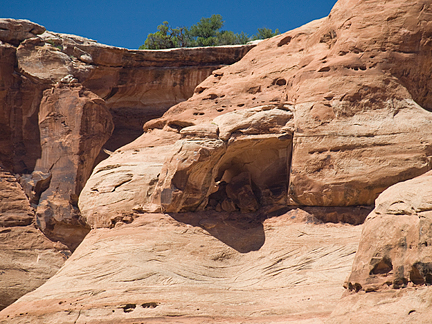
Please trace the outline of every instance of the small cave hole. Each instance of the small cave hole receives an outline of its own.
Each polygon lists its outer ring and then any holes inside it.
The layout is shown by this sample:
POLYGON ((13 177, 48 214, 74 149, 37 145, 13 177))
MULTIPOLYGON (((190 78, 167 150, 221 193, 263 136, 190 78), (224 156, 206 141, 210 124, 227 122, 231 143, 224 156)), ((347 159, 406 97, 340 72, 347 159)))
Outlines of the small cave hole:
POLYGON ((204 112, 194 112, 193 115, 196 115, 201 116, 205 114, 204 112))
POLYGON ((385 257, 379 261, 373 268, 370 272, 370 275, 375 274, 386 274, 390 272, 393 268, 393 266, 390 258, 386 257, 385 257))
POLYGON ((287 36, 283 38, 279 41, 279 42, 277 46, 280 47, 286 45, 287 45, 291 42, 292 38, 291 36, 287 36))
POLYGON ((121 306, 121 307, 125 313, 127 313, 131 312, 136 308, 136 304, 127 304, 123 306, 121 306))
POLYGON ((426 282, 425 281, 419 270, 416 265, 413 265, 411 270, 410 273, 410 281, 412 282, 416 285, 422 285, 426 282))
POLYGON ((255 86, 250 88, 246 91, 246 92, 250 94, 255 94, 261 92, 261 86, 255 86))
POLYGON ((275 85, 282 86, 287 84, 287 81, 286 80, 282 78, 277 78, 279 79, 275 79, 272 84, 275 85))
POLYGON ((318 72, 329 72, 330 71, 330 67, 326 66, 327 67, 323 67, 318 70, 318 72))
POLYGON ((419 285, 432 285, 432 264, 430 263, 416 262, 417 263, 413 264, 410 272, 410 279, 414 284, 419 285))
POLYGON ((356 283, 352 284, 351 281, 348 285, 348 289, 351 291, 359 292, 362 288, 362 285, 360 283, 356 283))
POLYGON ((141 307, 146 308, 155 308, 159 306, 159 303, 155 302, 146 302, 148 303, 143 303, 141 306, 141 307))
POLYGON ((204 98, 202 99, 205 100, 213 100, 219 97, 217 96, 219 95, 217 95, 213 93, 212 93, 208 95, 204 98))
POLYGON ((200 94, 206 90, 208 88, 202 87, 196 87, 194 91, 196 94, 200 94))
POLYGON ((189 122, 181 121, 173 121, 168 123, 168 127, 169 127, 178 131, 186 127, 193 126, 194 124, 189 122))

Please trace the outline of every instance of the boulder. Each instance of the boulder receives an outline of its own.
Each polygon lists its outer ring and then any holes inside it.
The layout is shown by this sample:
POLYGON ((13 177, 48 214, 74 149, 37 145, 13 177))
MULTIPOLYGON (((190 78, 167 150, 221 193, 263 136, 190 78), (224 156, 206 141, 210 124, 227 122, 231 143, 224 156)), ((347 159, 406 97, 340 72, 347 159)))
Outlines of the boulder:
POLYGON ((45 32, 45 28, 33 22, 26 20, 20 19, 18 20, 14 19, 0 18, 0 41, 12 44, 16 46, 18 44, 26 39, 34 37, 45 32))
POLYGON ((346 285, 351 290, 358 290, 373 291, 390 288, 397 289, 414 285, 418 286, 432 284, 432 264, 430 259, 432 234, 432 171, 417 178, 396 184, 382 193, 376 201, 376 206, 372 213, 368 216, 364 225, 362 237, 351 274, 346 285))
POLYGON ((430 286, 432 282, 432 261, 431 257, 432 225, 432 171, 413 179, 399 183, 385 190, 377 199, 375 208, 365 221, 359 246, 354 261, 351 273, 345 284, 347 291, 333 314, 331 323, 341 323, 354 318, 359 319, 365 318, 365 323, 373 323, 365 317, 373 318, 380 321, 412 323, 425 323, 429 321, 431 316, 430 305, 432 301, 432 294, 430 286), (385 308, 377 306, 385 303, 385 308))

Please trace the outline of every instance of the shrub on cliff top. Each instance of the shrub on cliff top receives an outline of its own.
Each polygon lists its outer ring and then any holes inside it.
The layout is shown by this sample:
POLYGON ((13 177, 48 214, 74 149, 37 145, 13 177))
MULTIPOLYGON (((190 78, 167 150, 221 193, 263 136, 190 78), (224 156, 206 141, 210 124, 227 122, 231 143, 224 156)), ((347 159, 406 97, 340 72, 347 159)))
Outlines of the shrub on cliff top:
POLYGON ((245 44, 251 40, 262 39, 272 37, 280 33, 277 28, 274 33, 271 29, 265 28, 258 29, 258 33, 250 38, 243 32, 239 33, 235 33, 231 31, 221 30, 224 24, 222 15, 213 15, 209 18, 203 18, 196 24, 189 28, 183 27, 172 28, 166 20, 157 27, 158 31, 148 34, 147 38, 144 44, 139 47, 139 49, 162 49, 182 47, 209 46, 230 45, 245 44))

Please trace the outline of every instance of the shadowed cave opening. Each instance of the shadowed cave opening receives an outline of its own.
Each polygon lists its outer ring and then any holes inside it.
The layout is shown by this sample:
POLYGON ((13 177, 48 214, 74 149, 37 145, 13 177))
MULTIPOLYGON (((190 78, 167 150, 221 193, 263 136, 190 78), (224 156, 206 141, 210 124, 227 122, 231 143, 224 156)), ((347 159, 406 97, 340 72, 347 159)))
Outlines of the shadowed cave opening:
POLYGON ((207 198, 206 210, 215 210, 219 212, 239 212, 243 214, 253 213, 266 206, 274 206, 281 207, 286 206, 289 178, 289 171, 291 163, 292 139, 282 138, 271 138, 263 140, 253 139, 228 147, 227 151, 213 170, 213 178, 214 184, 207 198))

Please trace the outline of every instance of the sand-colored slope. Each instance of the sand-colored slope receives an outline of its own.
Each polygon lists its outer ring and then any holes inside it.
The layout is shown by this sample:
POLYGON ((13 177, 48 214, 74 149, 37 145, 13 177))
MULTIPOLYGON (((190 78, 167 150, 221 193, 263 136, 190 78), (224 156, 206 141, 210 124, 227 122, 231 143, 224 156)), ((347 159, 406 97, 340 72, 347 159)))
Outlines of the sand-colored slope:
POLYGON ((35 291, 23 297, 0 314, 0 323, 121 323, 162 322, 185 323, 231 322, 276 323, 280 322, 319 323, 329 316, 343 292, 342 284, 350 269, 360 234, 361 226, 307 223, 299 220, 305 213, 297 210, 267 220, 263 223, 249 224, 243 221, 204 219, 199 215, 183 215, 181 219, 162 214, 147 214, 127 225, 118 226, 113 229, 98 229, 91 232, 60 271, 45 284, 35 291))

